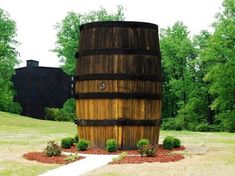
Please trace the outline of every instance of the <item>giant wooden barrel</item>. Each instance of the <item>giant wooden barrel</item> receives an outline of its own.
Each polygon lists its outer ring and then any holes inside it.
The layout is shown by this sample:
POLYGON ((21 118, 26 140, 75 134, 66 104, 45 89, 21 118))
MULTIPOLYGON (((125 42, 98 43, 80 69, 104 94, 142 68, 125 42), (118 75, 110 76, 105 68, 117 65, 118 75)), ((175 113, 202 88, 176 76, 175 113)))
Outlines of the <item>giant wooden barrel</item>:
POLYGON ((161 93, 162 81, 160 55, 158 32, 158 26, 150 23, 134 22, 123 22, 110 21, 106 22, 96 22, 84 24, 80 26, 80 33, 79 54, 77 57, 75 93, 76 103, 77 122, 79 138, 84 138, 90 141, 92 147, 104 147, 106 140, 112 138, 116 140, 120 148, 135 148, 137 141, 143 138, 148 138, 153 145, 158 144, 161 109, 161 93))

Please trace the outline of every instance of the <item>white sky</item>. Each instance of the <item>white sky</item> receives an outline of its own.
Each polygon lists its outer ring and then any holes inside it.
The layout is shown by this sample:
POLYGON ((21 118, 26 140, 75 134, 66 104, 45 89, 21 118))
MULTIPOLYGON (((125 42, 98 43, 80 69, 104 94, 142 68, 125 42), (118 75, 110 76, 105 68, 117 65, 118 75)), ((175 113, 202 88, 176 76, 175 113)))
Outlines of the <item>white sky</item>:
POLYGON ((172 26, 176 21, 182 21, 187 26, 192 35, 199 33, 203 29, 210 29, 210 26, 214 20, 215 14, 219 11, 222 6, 222 0, 0 0, 0 8, 8 12, 13 20, 15 20, 17 24, 17 33, 18 35, 17 40, 22 44, 17 48, 20 53, 19 59, 23 62, 19 66, 21 67, 26 65, 26 60, 33 59, 38 60, 40 66, 44 66, 57 67, 61 64, 55 53, 49 51, 55 48, 56 35, 55 24, 64 18, 68 11, 72 11, 80 13, 85 13, 91 10, 98 10, 101 6, 108 10, 108 11, 112 13, 117 11, 116 5, 122 5, 125 10, 125 21, 143 21, 158 24, 159 28, 164 28, 168 26, 172 26))

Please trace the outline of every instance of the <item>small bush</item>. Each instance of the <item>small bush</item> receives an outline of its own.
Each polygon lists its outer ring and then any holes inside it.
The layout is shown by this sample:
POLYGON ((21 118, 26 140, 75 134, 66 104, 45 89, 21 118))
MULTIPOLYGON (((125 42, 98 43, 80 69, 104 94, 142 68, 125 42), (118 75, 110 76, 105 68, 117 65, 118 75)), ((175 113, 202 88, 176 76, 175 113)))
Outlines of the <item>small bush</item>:
POLYGON ((177 138, 172 139, 174 140, 173 143, 173 147, 175 148, 180 147, 181 143, 181 141, 177 138))
POLYGON ((70 139, 71 143, 72 146, 75 142, 75 141, 74 137, 67 137, 70 139))
POLYGON ((74 143, 78 143, 78 139, 79 141, 78 136, 78 135, 77 133, 74 137, 74 143))
POLYGON ((79 158, 81 156, 74 154, 76 155, 70 155, 63 159, 66 160, 64 161, 72 162, 79 158))
POLYGON ((119 154, 117 158, 116 157, 112 159, 113 162, 117 162, 122 160, 129 154, 127 152, 123 152, 119 154))
POLYGON ((170 150, 173 148, 174 144, 174 138, 170 136, 168 136, 164 138, 163 143, 163 148, 170 150))
POLYGON ((61 144, 62 148, 71 148, 71 147, 73 144, 73 139, 69 137, 68 138, 64 138, 61 140, 61 144))
POLYGON ((162 124, 161 125, 161 129, 166 130, 174 130, 178 131, 183 130, 184 124, 184 120, 182 118, 178 117, 176 118, 170 118, 164 119, 162 124))
POLYGON ((218 132, 222 131, 222 126, 221 125, 213 124, 212 125, 208 125, 209 131, 212 132, 218 132))
POLYGON ((148 145, 149 144, 149 140, 147 139, 143 139, 145 138, 141 139, 137 142, 137 144, 136 145, 138 149, 139 149, 145 145, 148 145))
POLYGON ((80 151, 86 151, 88 149, 89 141, 84 139, 80 139, 77 145, 77 149, 80 151))
POLYGON ((54 141, 48 141, 46 148, 45 147, 44 152, 48 157, 55 156, 60 156, 61 154, 61 150, 62 150, 58 143, 54 141))
POLYGON ((69 112, 64 111, 63 109, 55 108, 45 108, 45 119, 47 120, 62 121, 73 121, 74 119, 74 114, 69 112))
POLYGON ((59 109, 57 108, 47 108, 46 106, 45 111, 45 119, 48 120, 55 120, 57 118, 57 114, 59 114, 59 109))
POLYGON ((209 131, 209 127, 207 123, 201 123, 203 124, 198 124, 196 128, 196 131, 205 132, 209 131))
POLYGON ((139 152, 141 156, 154 157, 156 154, 156 149, 153 145, 149 144, 145 145, 144 144, 141 148, 140 146, 139 152))
POLYGON ((116 152, 117 150, 117 143, 115 139, 108 139, 106 142, 106 147, 105 147, 108 152, 116 152))
POLYGON ((12 102, 11 104, 10 102, 9 109, 8 111, 12 113, 20 114, 22 112, 22 108, 18 102, 12 102))

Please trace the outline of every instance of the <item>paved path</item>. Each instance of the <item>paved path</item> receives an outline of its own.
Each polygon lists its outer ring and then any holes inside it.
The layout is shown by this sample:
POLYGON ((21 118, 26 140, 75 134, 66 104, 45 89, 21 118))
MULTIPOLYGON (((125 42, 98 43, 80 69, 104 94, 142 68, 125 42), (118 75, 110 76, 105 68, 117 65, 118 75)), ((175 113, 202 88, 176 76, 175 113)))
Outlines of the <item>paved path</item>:
POLYGON ((38 176, 79 176, 87 172, 102 166, 108 164, 111 160, 112 162, 112 158, 118 156, 116 155, 98 155, 84 154, 78 154, 87 158, 68 164, 55 169, 49 171, 43 174, 42 174, 38 176))

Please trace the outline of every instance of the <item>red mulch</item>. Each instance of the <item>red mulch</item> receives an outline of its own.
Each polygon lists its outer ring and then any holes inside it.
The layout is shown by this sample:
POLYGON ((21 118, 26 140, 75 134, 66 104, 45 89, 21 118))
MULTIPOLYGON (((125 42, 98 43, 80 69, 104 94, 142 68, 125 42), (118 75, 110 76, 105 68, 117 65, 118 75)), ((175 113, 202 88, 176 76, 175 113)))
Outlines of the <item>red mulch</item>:
POLYGON ((110 155, 110 154, 113 155, 117 155, 121 153, 122 152, 127 152, 129 154, 136 154, 136 155, 140 153, 136 150, 119 150, 115 152, 109 152, 103 149, 99 148, 89 148, 88 150, 84 151, 78 151, 75 146, 73 146, 69 149, 61 149, 65 152, 79 153, 86 154, 95 154, 110 155))
MULTIPOLYGON (((185 147, 183 146, 177 148, 173 148, 173 150, 168 150, 163 148, 160 144, 157 150, 157 155, 154 157, 150 157, 132 156, 128 156, 123 159, 124 160, 118 161, 114 161, 109 164, 115 164, 134 163, 155 162, 173 162, 178 161, 184 159, 184 156, 181 154, 174 154, 170 152, 177 151, 181 151, 185 149, 185 147)), ((130 155, 139 155, 139 154, 138 150, 119 150, 116 152, 107 152, 106 150, 98 148, 91 148, 86 151, 77 151, 74 145, 69 149, 63 149, 63 151, 68 152, 76 152, 86 154, 119 154, 122 152, 126 152, 130 155)))
POLYGON ((184 156, 180 154, 168 155, 160 155, 158 154, 157 156, 153 157, 149 157, 133 156, 128 156, 123 159, 124 160, 117 161, 113 161, 109 164, 128 164, 126 163, 131 164, 129 163, 135 164, 139 164, 147 162, 149 163, 154 162, 173 162, 178 161, 184 159, 184 156))
MULTIPOLYGON (((184 159, 184 156, 181 154, 174 154, 170 152, 176 151, 180 151, 185 149, 185 147, 183 146, 170 150, 164 149, 160 144, 157 150, 157 154, 155 157, 151 157, 131 156, 127 156, 123 159, 119 161, 113 161, 109 163, 112 164, 117 164, 134 163, 155 162, 173 162, 178 161, 184 159)), ((32 160, 37 161, 42 163, 61 164, 67 164, 71 162, 64 160, 67 156, 65 155, 58 156, 48 157, 42 152, 31 152, 24 154, 23 157, 29 160, 32 160)), ((64 152, 80 153, 87 154, 119 154, 122 152, 126 152, 130 155, 139 155, 139 154, 138 150, 119 150, 116 152, 107 152, 106 150, 98 148, 91 148, 86 151, 77 151, 74 145, 69 149, 63 149, 64 152)), ((80 157, 74 160, 75 161, 85 158, 81 156, 80 157)))
MULTIPOLYGON (((47 157, 45 153, 41 152, 30 152, 25 154, 22 156, 26 159, 36 161, 43 163, 56 164, 67 164, 71 162, 65 160, 64 159, 69 156, 64 155, 58 156, 47 157)), ((79 157, 73 161, 72 162, 85 158, 81 156, 79 157)))

